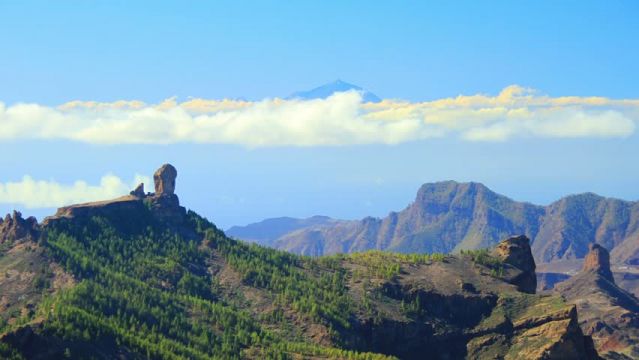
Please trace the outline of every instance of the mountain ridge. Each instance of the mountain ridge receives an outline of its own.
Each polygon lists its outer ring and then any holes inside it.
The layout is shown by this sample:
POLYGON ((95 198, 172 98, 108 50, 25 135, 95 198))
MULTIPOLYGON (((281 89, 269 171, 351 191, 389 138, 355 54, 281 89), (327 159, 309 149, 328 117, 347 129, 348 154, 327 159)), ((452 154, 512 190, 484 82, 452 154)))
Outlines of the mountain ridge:
POLYGON ((156 193, 145 193, 140 185, 129 195, 117 199, 63 207, 41 224, 23 220, 17 212, 0 231, 0 306, 0 356, 12 360, 59 358, 123 359, 360 359, 364 360, 421 359, 427 351, 433 359, 520 359, 600 359, 590 337, 584 335, 578 324, 577 308, 555 295, 535 295, 534 263, 528 238, 522 236, 504 239, 493 252, 473 251, 457 256, 438 254, 398 254, 376 251, 320 258, 304 257, 230 239, 208 220, 181 206, 174 190, 177 173, 172 166, 163 166, 154 174, 156 193))
MULTIPOLYGON (((566 196, 545 206, 517 201, 494 192, 483 184, 474 182, 462 183, 450 180, 433 183, 426 183, 419 188, 415 200, 402 210, 390 212, 387 216, 380 218, 367 217, 361 220, 336 220, 327 226, 315 226, 309 229, 297 228, 276 239, 269 239, 269 244, 277 248, 307 255, 316 255, 374 249, 408 252, 422 252, 437 251, 448 252, 494 246, 498 240, 507 234, 519 233, 526 234, 532 239, 533 252, 538 262, 543 263, 564 259, 583 258, 588 252, 588 244, 597 243, 612 249, 612 257, 616 263, 639 264, 639 202, 603 197, 590 192, 566 196)), ((229 235, 234 236, 239 226, 229 230, 229 235)))

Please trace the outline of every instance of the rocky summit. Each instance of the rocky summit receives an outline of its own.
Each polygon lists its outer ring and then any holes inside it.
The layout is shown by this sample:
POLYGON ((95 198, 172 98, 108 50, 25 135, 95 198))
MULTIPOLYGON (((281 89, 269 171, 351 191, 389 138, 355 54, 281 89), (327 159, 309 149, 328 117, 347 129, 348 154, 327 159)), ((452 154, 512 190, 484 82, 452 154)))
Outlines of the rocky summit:
POLYGON ((583 266, 583 272, 593 272, 597 273, 609 281, 614 283, 614 279, 611 271, 610 264, 609 253, 605 248, 598 244, 591 244, 589 252, 585 258, 583 266))
POLYGON ((16 214, 0 223, 0 342, 0 358, 17 359, 405 359, 600 359, 592 338, 581 331, 582 309, 556 294, 535 294, 535 265, 528 238, 521 236, 508 237, 491 250, 470 250, 454 256, 441 253, 412 254, 371 251, 313 258, 304 257, 231 239, 206 219, 180 206, 175 190, 176 168, 165 164, 155 173, 155 193, 144 194, 143 185, 121 198, 63 207, 39 225, 16 214))
POLYGON ((163 164, 154 174, 155 194, 158 196, 166 195, 169 196, 174 194, 175 190, 175 185, 177 174, 177 170, 172 165, 168 164, 163 164))
POLYGON ((639 300, 629 293, 616 285, 611 273, 608 252, 603 246, 593 245, 586 257, 582 271, 576 275, 558 284, 554 289, 570 302, 576 304, 579 314, 580 325, 585 333, 593 338, 597 347, 605 358, 614 359, 632 359, 639 358, 639 300))

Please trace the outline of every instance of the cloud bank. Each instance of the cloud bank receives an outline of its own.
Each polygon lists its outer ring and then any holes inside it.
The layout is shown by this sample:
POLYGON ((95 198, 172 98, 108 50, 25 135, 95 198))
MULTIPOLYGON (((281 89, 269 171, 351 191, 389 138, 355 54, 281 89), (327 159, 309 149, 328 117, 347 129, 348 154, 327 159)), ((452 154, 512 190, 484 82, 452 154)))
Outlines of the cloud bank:
POLYGON ((512 139, 529 137, 544 138, 605 138, 626 137, 633 134, 639 120, 639 99, 618 100, 601 97, 550 97, 519 86, 509 86, 495 96, 483 95, 461 96, 424 102, 410 102, 398 100, 385 100, 379 103, 363 103, 360 93, 354 91, 337 93, 327 99, 299 100, 268 99, 254 102, 245 101, 194 99, 178 103, 173 97, 158 104, 147 104, 140 101, 120 101, 108 103, 89 101, 76 101, 53 107, 31 104, 0 105, 0 141, 11 141, 27 139, 59 139, 98 144, 158 144, 191 143, 236 144, 248 147, 277 146, 327 146, 369 144, 393 144, 439 137, 453 137, 468 141, 506 141, 512 139))
POLYGON ((0 183, 0 203, 24 206, 29 209, 40 208, 50 208, 59 207, 71 204, 89 202, 113 198, 128 194, 138 183, 152 184, 150 178, 136 174, 132 182, 126 183, 116 175, 108 174, 101 178, 99 185, 90 185, 84 181, 77 181, 70 185, 61 184, 55 181, 35 180, 26 174, 20 181, 0 183))

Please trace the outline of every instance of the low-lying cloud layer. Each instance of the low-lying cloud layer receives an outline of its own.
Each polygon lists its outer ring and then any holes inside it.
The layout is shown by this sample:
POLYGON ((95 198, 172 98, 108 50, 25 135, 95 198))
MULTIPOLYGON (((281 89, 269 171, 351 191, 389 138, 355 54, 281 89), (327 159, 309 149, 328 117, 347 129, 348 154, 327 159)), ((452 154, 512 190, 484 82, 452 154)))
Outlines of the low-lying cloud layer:
POLYGON ((126 183, 115 175, 108 174, 101 178, 99 185, 90 185, 84 181, 77 181, 72 184, 61 184, 55 181, 35 180, 28 175, 23 177, 21 181, 0 183, 0 203, 24 206, 29 209, 40 208, 53 208, 71 204, 89 202, 113 198, 127 194, 139 183, 151 184, 150 178, 136 174, 132 182, 126 183))
POLYGON ((250 147, 273 146, 323 146, 369 144, 395 144, 438 137, 454 137, 469 141, 502 141, 523 137, 558 138, 599 138, 626 137, 634 133, 639 117, 639 99, 617 100, 600 97, 551 97, 517 86, 509 86, 496 96, 478 95, 449 98, 417 103, 398 100, 385 100, 379 103, 362 103, 361 95, 354 91, 335 94, 327 99, 307 100, 268 99, 254 102, 243 101, 194 99, 183 102, 169 99, 157 104, 148 104, 138 101, 120 101, 108 103, 74 101, 55 108, 34 104, 0 105, 0 141, 27 139, 60 139, 99 144, 148 144, 195 143, 236 144, 250 147))

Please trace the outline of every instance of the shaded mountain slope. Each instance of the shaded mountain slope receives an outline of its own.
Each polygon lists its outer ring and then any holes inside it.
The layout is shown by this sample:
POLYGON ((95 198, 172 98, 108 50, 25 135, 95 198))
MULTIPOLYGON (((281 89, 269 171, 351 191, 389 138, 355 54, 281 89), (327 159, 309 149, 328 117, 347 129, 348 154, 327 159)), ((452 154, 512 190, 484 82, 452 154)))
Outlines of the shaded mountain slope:
MULTIPOLYGON (((496 193, 479 183, 459 183, 452 181, 424 184, 418 191, 415 201, 403 210, 391 213, 383 218, 366 218, 359 221, 335 221, 328 224, 293 230, 268 243, 280 249, 307 255, 318 255, 374 249, 404 252, 452 252, 464 249, 475 249, 494 246, 499 240, 510 234, 518 233, 525 234, 533 240, 532 245, 533 253, 538 262, 543 263, 566 259, 582 258, 587 254, 589 244, 596 243, 611 248, 614 262, 632 264, 639 263, 639 203, 601 197, 590 193, 568 196, 545 207, 522 202, 518 202, 496 193)), ((236 227, 233 232, 239 234, 242 228, 236 227)))
MULTIPOLYGON (((36 228, 38 237, 13 238, 2 243, 4 252, 19 251, 23 243, 42 249, 32 260, 35 265, 60 266, 60 276, 69 277, 67 284, 56 289, 53 280, 40 288, 42 296, 32 296, 32 311, 1 315, 7 319, 0 329, 0 357, 18 359, 74 358, 125 359, 228 359, 251 358, 298 359, 384 359, 388 358, 421 359, 426 354, 432 359, 491 358, 518 359, 598 359, 591 340, 580 331, 576 309, 557 296, 543 296, 519 291, 531 288, 527 280, 534 274, 534 263, 527 238, 508 239, 494 252, 467 252, 460 256, 371 252, 316 258, 309 258, 232 240, 207 220, 181 207, 171 187, 162 186, 176 178, 163 179, 164 171, 153 195, 138 190, 123 199, 63 208, 36 228)), ((34 290, 28 286, 13 287, 19 297, 34 290)), ((0 292, 5 293, 8 285, 0 281, 0 292)), ((8 260, 2 252, 0 263, 8 260)))

